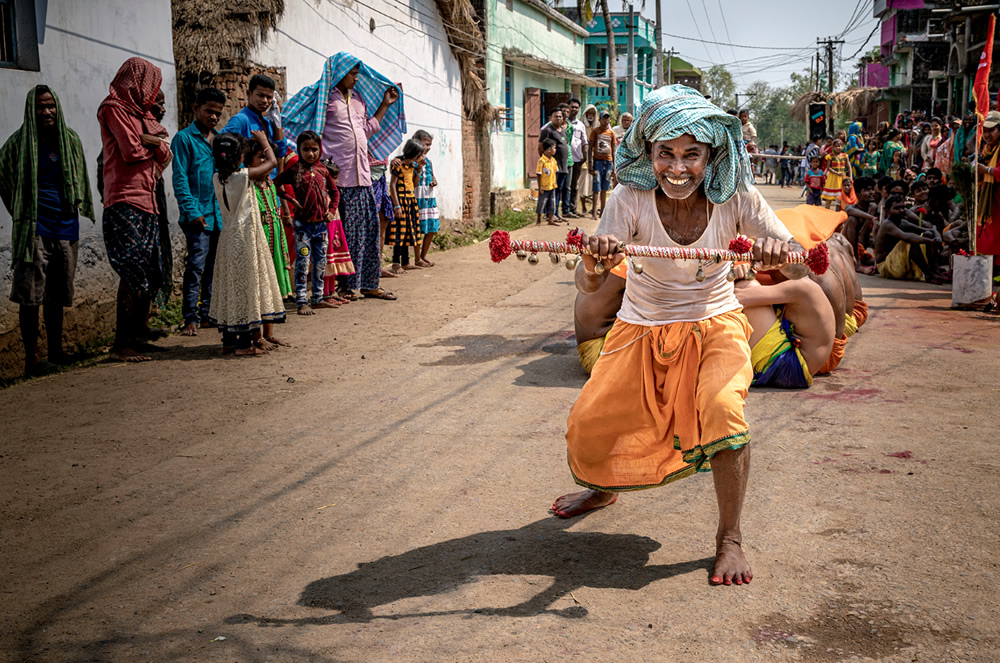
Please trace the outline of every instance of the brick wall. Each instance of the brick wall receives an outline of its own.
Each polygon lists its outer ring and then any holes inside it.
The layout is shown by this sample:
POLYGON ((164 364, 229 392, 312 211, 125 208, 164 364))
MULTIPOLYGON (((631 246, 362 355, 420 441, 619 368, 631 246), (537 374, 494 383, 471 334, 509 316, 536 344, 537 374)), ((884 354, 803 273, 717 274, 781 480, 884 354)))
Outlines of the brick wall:
POLYGON ((464 195, 463 210, 463 222, 472 223, 485 219, 490 213, 490 186, 491 176, 489 155, 490 151, 488 126, 468 119, 462 119, 462 154, 464 171, 463 182, 464 195))
POLYGON ((219 73, 214 76, 203 74, 198 80, 188 76, 178 82, 178 92, 179 106, 178 110, 179 126, 187 126, 193 119, 192 107, 198 90, 204 87, 217 87, 227 95, 227 102, 219 126, 220 130, 231 116, 237 113, 245 106, 249 79, 256 74, 265 74, 275 80, 277 92, 283 101, 287 100, 286 89, 286 75, 284 67, 271 67, 248 61, 221 61, 219 73))

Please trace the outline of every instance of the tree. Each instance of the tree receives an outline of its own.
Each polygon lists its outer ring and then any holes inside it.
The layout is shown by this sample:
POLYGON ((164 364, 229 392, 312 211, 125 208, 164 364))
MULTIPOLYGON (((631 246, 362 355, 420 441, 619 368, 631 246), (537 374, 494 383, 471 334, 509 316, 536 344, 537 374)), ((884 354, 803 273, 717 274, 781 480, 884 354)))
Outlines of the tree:
MULTIPOLYGON (((600 7, 605 26, 607 41, 607 63, 609 79, 609 91, 612 108, 618 108, 618 95, 616 65, 615 61, 617 54, 613 26, 611 22, 608 0, 596 0, 600 3, 600 7)), ((576 3, 579 22, 583 25, 589 22, 593 14, 593 4, 595 0, 577 0, 576 3)), ((645 0, 642 0, 642 6, 645 7, 645 0)))
POLYGON ((722 65, 713 65, 704 75, 703 81, 705 92, 711 96, 711 102, 725 110, 735 107, 736 85, 730 72, 722 65))

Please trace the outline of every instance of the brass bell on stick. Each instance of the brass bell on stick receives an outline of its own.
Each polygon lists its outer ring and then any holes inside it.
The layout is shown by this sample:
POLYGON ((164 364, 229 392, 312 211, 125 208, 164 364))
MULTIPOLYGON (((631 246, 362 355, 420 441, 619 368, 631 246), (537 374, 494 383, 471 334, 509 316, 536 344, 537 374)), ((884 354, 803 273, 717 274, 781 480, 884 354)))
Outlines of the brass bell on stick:
POLYGON ((643 264, 632 259, 631 264, 632 271, 638 275, 642 274, 644 270, 643 264))
POLYGON ((560 260, 560 258, 559 254, 555 253, 550 253, 549 255, 551 263, 555 265, 559 264, 560 260))
POLYGON ((571 271, 576 269, 579 261, 579 258, 575 256, 572 256, 565 261, 565 265, 566 269, 571 271))
POLYGON ((605 269, 604 265, 602 261, 598 260, 595 266, 594 270, 596 274, 603 274, 605 270, 605 269))
POLYGON ((705 282, 706 276, 701 265, 699 265, 698 269, 695 276, 696 281, 701 282, 705 282))
POLYGON ((735 270, 735 264, 732 264, 729 272, 727 275, 727 281, 732 282, 736 280, 737 276, 735 270))
POLYGON ((528 257, 528 253, 524 250, 517 250, 515 254, 518 259, 523 261, 524 260, 528 257))
POLYGON ((533 265, 537 265, 539 261, 538 257, 536 253, 532 252, 528 257, 528 262, 533 265))

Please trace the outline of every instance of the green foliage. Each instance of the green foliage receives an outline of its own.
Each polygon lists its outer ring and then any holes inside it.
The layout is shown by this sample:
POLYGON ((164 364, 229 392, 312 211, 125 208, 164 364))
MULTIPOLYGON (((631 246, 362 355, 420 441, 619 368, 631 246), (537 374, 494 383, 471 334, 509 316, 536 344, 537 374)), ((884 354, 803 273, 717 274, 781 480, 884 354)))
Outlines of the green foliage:
POLYGON ((750 84, 746 93, 753 94, 746 106, 750 111, 752 120, 758 132, 757 146, 762 151, 772 144, 780 147, 783 140, 794 146, 806 143, 806 128, 803 123, 793 120, 789 114, 790 106, 795 100, 790 87, 772 87, 761 81, 757 81, 750 84))
POLYGON ((703 84, 706 94, 710 95, 712 103, 724 110, 728 110, 736 106, 736 85, 730 72, 722 65, 714 65, 705 72, 703 78, 703 84))
POLYGON ((171 328, 181 324, 184 319, 182 309, 182 298, 178 296, 173 296, 167 303, 165 307, 159 308, 154 310, 150 318, 150 326, 153 328, 166 327, 171 328))
POLYGON ((536 218, 533 208, 517 211, 510 209, 504 210, 490 218, 486 222, 484 228, 446 229, 438 233, 433 240, 434 245, 440 250, 445 250, 465 246, 487 240, 493 231, 498 230, 513 231, 527 226, 535 222, 536 218))

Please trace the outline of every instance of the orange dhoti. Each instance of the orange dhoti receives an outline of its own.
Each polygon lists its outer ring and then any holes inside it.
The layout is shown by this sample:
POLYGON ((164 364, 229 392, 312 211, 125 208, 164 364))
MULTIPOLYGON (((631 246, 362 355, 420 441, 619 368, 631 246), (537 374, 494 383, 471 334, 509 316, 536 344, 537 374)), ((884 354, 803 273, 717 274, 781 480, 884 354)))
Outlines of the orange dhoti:
POLYGON ((816 375, 829 374, 838 367, 844 356, 847 342, 848 340, 846 335, 843 335, 839 338, 834 338, 831 354, 827 361, 821 368, 816 371, 816 375))
POLYGON ((868 310, 868 306, 866 302, 862 300, 857 300, 854 304, 853 314, 857 322, 859 328, 867 321, 869 313, 868 310))
POLYGON ((570 414, 567 433, 568 459, 575 481, 585 487, 614 492, 656 487, 699 471, 710 471, 710 458, 719 451, 739 448, 751 441, 743 409, 753 375, 749 342, 751 328, 742 312, 730 312, 697 322, 682 322, 656 327, 640 326, 617 320, 607 337, 601 355, 570 414))

